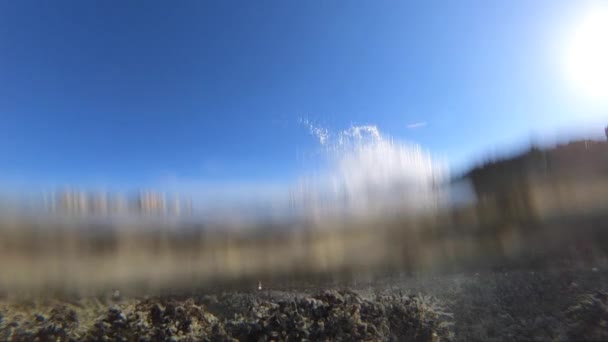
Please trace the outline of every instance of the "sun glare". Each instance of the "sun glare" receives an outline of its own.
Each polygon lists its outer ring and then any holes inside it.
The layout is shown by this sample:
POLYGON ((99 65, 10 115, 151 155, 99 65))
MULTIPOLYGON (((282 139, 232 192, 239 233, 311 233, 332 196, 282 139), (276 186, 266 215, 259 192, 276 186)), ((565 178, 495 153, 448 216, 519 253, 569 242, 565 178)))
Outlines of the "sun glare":
POLYGON ((608 7, 596 9, 583 18, 580 24, 575 30, 569 41, 566 59, 566 67, 570 78, 576 87, 586 95, 604 101, 608 101, 608 7))

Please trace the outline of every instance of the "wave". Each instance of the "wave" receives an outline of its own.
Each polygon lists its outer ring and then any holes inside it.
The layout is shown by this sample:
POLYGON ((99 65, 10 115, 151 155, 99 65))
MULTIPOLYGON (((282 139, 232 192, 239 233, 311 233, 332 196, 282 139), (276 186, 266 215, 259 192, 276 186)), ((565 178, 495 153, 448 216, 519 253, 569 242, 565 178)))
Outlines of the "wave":
POLYGON ((385 135, 374 125, 351 126, 347 129, 334 133, 307 120, 300 121, 318 141, 321 148, 322 167, 311 175, 304 175, 290 191, 290 205, 299 215, 318 217, 326 215, 356 216, 382 215, 390 212, 411 213, 436 210, 447 201, 447 188, 445 184, 449 176, 447 162, 432 157, 429 152, 422 149, 419 145, 397 141, 385 135))

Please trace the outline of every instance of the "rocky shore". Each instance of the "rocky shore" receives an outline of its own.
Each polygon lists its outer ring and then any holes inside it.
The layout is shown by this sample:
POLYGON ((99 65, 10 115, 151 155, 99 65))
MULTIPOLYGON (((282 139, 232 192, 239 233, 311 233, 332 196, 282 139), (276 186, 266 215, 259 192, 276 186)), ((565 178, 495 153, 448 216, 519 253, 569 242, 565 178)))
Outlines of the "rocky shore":
POLYGON ((441 275, 418 277, 410 276, 396 277, 345 286, 329 285, 325 288, 316 287, 284 288, 244 291, 211 290, 206 293, 161 295, 123 298, 117 291, 106 296, 74 298, 47 297, 27 298, 4 297, 0 303, 0 340, 19 341, 232 341, 497 341, 516 340, 604 340, 608 338, 608 294, 606 288, 608 273, 598 268, 573 270, 515 271, 441 275))

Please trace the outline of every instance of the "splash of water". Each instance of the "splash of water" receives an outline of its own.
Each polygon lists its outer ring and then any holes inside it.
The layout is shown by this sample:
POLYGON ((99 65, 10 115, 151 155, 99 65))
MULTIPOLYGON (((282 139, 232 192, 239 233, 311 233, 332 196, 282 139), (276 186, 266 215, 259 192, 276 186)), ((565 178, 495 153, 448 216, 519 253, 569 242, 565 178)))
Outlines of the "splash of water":
POLYGON ((398 142, 382 134, 375 125, 353 126, 334 135, 324 128, 316 126, 308 120, 301 121, 319 142, 326 160, 324 168, 314 174, 301 179, 291 194, 291 204, 304 215, 322 216, 330 215, 364 216, 385 214, 390 212, 413 213, 435 210, 445 202, 447 192, 441 185, 448 177, 447 163, 435 159, 427 152, 417 145, 398 142))
MULTIPOLYGON (((306 173, 291 184, 267 185, 262 184, 247 188, 240 184, 217 186, 217 193, 210 193, 210 187, 186 183, 173 191, 178 193, 189 188, 191 192, 185 192, 188 198, 194 198, 194 216, 167 218, 178 222, 191 221, 219 222, 223 226, 247 227, 261 222, 265 224, 273 220, 291 219, 295 216, 307 219, 323 219, 328 216, 355 217, 396 213, 405 214, 436 210, 446 201, 447 189, 442 185, 448 178, 447 164, 434 158, 418 145, 396 141, 382 133, 375 125, 352 126, 342 131, 332 132, 307 120, 299 121, 319 143, 320 153, 314 161, 314 171, 306 173), (196 195, 204 194, 197 205, 196 195)), ((46 198, 36 208, 39 213, 47 204, 46 198)), ((151 220, 159 220, 164 216, 152 215, 151 220)), ((113 218, 126 219, 115 214, 107 214, 113 218)), ((135 215, 134 219, 147 218, 141 215, 135 215)), ((53 209, 62 203, 52 203, 53 209)))

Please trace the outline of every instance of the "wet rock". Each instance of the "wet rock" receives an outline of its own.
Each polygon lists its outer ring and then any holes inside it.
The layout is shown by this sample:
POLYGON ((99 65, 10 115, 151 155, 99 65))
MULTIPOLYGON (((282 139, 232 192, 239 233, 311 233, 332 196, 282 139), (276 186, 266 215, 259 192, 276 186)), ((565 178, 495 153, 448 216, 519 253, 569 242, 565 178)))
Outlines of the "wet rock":
POLYGON ((260 303, 249 317, 238 316, 226 324, 228 333, 240 340, 253 341, 261 339, 282 340, 402 340, 406 336, 405 340, 424 341, 438 340, 439 336, 445 339, 451 339, 447 326, 442 326, 440 313, 434 313, 432 306, 425 306, 420 300, 402 296, 386 298, 379 298, 375 301, 365 300, 355 293, 347 291, 326 291, 318 295, 297 300, 283 301, 276 303, 260 303))
POLYGON ((608 340, 608 292, 598 291, 598 292, 581 296, 578 302, 567 310, 566 314, 570 321, 568 325, 569 328, 567 334, 570 339, 575 340, 608 340))
MULTIPOLYGON (((1 340, 66 340, 119 341, 300 341, 330 340, 337 341, 365 340, 384 341, 410 340, 417 341, 450 340, 449 325, 444 325, 447 316, 442 316, 438 305, 430 298, 411 296, 379 296, 374 299, 364 299, 355 292, 330 290, 313 295, 283 296, 274 300, 248 294, 225 294, 215 304, 226 314, 218 316, 209 311, 202 300, 191 298, 180 299, 169 297, 150 298, 117 303, 96 315, 92 323, 90 314, 80 318, 74 310, 64 305, 54 307, 46 316, 41 313, 26 317, 14 316, 12 320, 3 326, 0 336, 1 340)), ((206 302, 213 303, 208 297, 206 302)))

